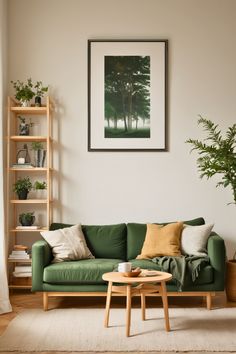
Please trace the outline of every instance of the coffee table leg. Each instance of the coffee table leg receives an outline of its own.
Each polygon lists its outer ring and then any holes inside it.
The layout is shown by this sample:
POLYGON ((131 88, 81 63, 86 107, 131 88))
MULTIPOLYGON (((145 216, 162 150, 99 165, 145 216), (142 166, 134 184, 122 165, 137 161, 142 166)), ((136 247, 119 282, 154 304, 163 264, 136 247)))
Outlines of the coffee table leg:
POLYGON ((145 294, 141 293, 141 304, 142 318, 143 322, 145 320, 145 316, 146 302, 145 294))
POLYGON ((111 299, 112 291, 112 282, 110 281, 109 280, 107 292, 106 304, 105 315, 104 326, 107 327, 108 327, 109 321, 109 315, 111 299))
POLYGON ((127 285, 126 288, 126 336, 128 337, 130 334, 130 330, 131 314, 131 285, 127 285))
POLYGON ((168 301, 166 288, 166 284, 165 282, 161 282, 161 286, 162 298, 163 306, 164 310, 165 322, 166 331, 170 331, 169 317, 168 310, 168 301))

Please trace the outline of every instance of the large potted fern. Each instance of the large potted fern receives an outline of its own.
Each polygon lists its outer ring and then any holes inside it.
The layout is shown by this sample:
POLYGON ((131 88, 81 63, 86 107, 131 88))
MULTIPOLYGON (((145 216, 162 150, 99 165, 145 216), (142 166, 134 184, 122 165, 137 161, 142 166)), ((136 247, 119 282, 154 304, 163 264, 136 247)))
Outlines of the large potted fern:
MULTIPOLYGON (((224 137, 216 124, 211 121, 200 116, 198 124, 203 126, 204 129, 207 133, 207 137, 202 141, 194 139, 189 139, 185 141, 193 146, 191 151, 196 150, 200 156, 197 160, 197 164, 201 178, 205 177, 208 179, 215 175, 221 176, 221 179, 216 186, 230 187, 233 194, 233 200, 230 204, 236 204, 236 124, 228 128, 224 137)), ((228 299, 232 301, 236 301, 236 251, 232 259, 227 261, 226 268, 226 291, 228 299)))

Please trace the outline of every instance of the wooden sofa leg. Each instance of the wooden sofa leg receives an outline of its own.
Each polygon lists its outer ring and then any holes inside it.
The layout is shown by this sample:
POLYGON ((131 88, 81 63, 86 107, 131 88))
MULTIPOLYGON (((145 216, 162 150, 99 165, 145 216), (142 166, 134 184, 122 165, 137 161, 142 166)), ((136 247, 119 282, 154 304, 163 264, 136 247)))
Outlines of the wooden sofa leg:
POLYGON ((210 291, 206 296, 206 302, 208 311, 209 310, 211 310, 212 306, 212 297, 210 291))
POLYGON ((47 311, 48 309, 48 293, 47 292, 43 292, 43 307, 44 311, 47 311))

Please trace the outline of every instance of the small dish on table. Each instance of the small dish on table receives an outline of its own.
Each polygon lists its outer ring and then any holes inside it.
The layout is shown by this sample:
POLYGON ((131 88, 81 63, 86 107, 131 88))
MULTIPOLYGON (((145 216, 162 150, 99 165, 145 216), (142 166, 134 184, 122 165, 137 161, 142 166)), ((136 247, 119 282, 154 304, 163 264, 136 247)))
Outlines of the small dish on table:
POLYGON ((138 277, 141 273, 142 272, 140 268, 139 270, 135 270, 127 272, 123 272, 122 275, 126 277, 138 277))

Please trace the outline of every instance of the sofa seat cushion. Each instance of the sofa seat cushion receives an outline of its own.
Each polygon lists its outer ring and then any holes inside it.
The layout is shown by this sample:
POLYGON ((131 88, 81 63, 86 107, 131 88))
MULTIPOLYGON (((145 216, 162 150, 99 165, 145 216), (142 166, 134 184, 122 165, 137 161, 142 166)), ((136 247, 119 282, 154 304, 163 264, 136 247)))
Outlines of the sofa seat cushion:
POLYGON ((193 284, 198 285, 209 284, 213 282, 214 282, 214 271, 212 267, 212 266, 209 265, 205 267, 201 270, 199 277, 194 281, 196 282, 193 283, 190 278, 190 274, 189 273, 189 277, 188 281, 189 285, 193 284))
MULTIPOLYGON (((208 265, 202 269, 199 276, 193 284, 191 277, 191 274, 187 273, 185 286, 186 285, 187 286, 195 284, 196 285, 200 285, 213 283, 214 279, 214 271, 212 267, 213 266, 208 265)), ((161 271, 161 269, 159 265, 155 263, 150 260, 145 260, 133 259, 129 261, 131 262, 133 267, 139 267, 142 269, 158 270, 161 271)), ((173 284, 176 282, 172 280, 167 283, 168 284, 173 284)))
POLYGON ((133 259, 128 261, 132 263, 132 267, 140 267, 142 269, 156 270, 161 271, 161 267, 157 264, 153 262, 151 261, 153 260, 143 259, 133 259))
POLYGON ((118 267, 118 264, 123 260, 115 259, 84 259, 86 260, 73 261, 51 264, 44 268, 43 281, 47 283, 60 284, 104 284, 104 281, 102 279, 102 275, 107 272, 111 272, 118 267))

